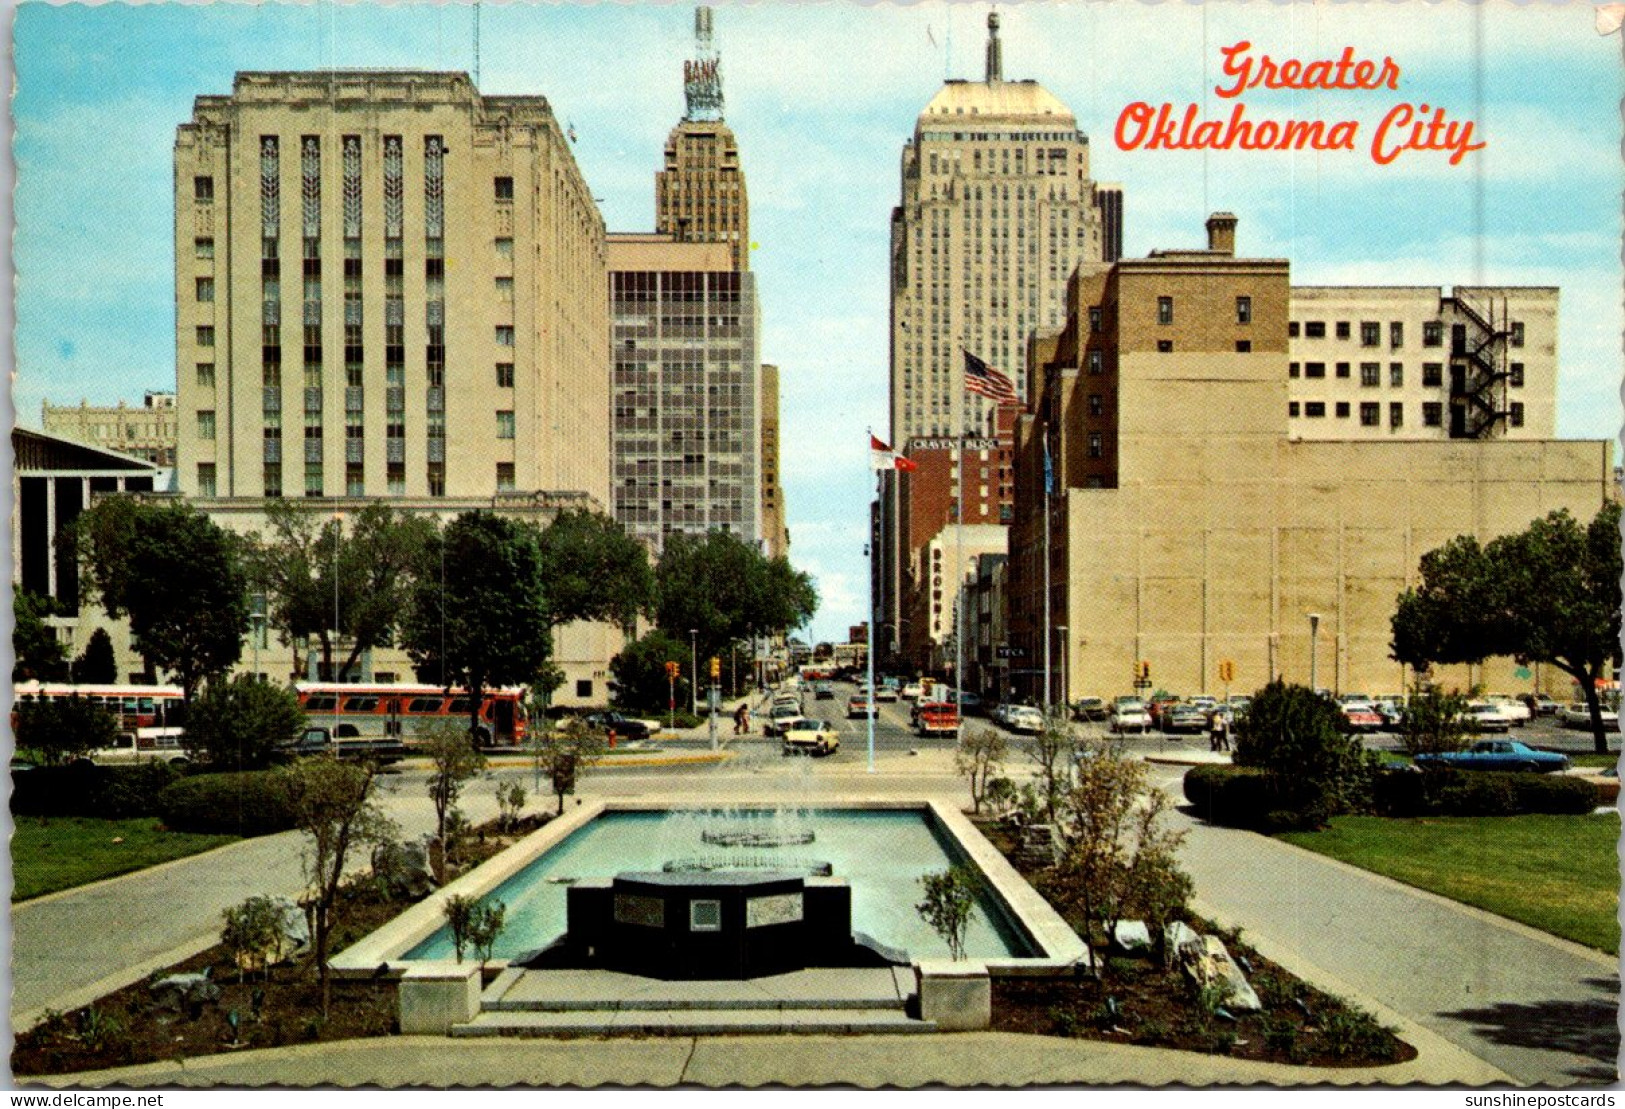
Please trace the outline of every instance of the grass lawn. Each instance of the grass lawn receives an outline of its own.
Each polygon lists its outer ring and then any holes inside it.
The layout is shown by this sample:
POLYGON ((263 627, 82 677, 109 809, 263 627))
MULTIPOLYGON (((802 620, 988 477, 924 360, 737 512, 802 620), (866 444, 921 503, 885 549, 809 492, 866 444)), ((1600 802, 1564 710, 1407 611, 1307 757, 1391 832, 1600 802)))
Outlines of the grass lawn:
POLYGON ((1617 922, 1619 867, 1616 851, 1621 826, 1618 814, 1397 819, 1363 816, 1336 817, 1327 831, 1281 834, 1285 841, 1612 954, 1619 952, 1620 929, 1617 922))
POLYGON ((1602 769, 1612 767, 1617 764, 1619 756, 1614 753, 1605 754, 1589 753, 1582 754, 1571 754, 1570 758, 1573 766, 1602 769))
POLYGON ((145 868, 235 841, 238 837, 227 835, 206 835, 161 831, 157 818, 115 820, 17 817, 11 844, 15 902, 145 868))

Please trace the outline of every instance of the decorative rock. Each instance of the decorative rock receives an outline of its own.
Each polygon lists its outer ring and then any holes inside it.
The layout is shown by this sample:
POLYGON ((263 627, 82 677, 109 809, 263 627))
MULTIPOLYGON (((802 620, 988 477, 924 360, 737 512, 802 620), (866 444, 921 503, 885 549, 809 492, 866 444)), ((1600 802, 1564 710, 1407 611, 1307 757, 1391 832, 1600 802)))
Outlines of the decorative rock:
POLYGON ((152 983, 149 988, 158 1004, 164 1007, 178 1011, 189 1005, 213 1002, 221 996, 220 988, 210 978, 207 973, 173 974, 152 983))
POLYGON ((1201 936, 1182 921, 1174 921, 1164 927, 1164 957, 1170 964, 1179 961, 1181 949, 1188 946, 1200 944, 1201 936))
POLYGON ((392 841, 380 844, 374 848, 371 861, 374 876, 382 883, 392 897, 416 899, 425 896, 437 887, 430 863, 428 837, 421 840, 392 841))
POLYGON ((1226 1002, 1231 1009, 1243 1012, 1253 1012, 1262 1009, 1260 1000, 1228 952, 1222 941, 1214 936, 1201 936, 1198 943, 1187 943, 1178 948, 1179 960, 1186 972, 1200 985, 1218 984, 1224 988, 1226 1002))
POLYGON ((1150 950, 1152 942, 1148 927, 1143 921, 1119 921, 1114 930, 1112 938, 1114 944, 1119 950, 1130 953, 1150 950))
POLYGON ((290 960, 298 953, 309 947, 310 941, 309 922, 304 912, 292 899, 285 897, 272 898, 273 904, 282 912, 279 927, 281 939, 281 955, 284 962, 290 960))

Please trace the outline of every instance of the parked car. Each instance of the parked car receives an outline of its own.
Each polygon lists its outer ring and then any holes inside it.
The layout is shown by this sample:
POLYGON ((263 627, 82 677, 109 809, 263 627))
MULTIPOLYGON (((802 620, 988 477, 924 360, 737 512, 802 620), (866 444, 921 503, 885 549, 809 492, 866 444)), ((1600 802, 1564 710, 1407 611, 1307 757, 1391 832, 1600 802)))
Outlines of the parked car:
POLYGON ((781 753, 786 756, 800 754, 815 756, 825 756, 837 752, 840 745, 838 732, 830 724, 819 721, 802 720, 784 732, 781 744, 781 753))
POLYGON ((1012 706, 1006 715, 1004 725, 1007 729, 1021 734, 1036 735, 1043 731, 1044 725, 1043 715, 1037 708, 1029 706, 1012 706))
POLYGON ((959 727, 959 716, 956 708, 951 702, 922 702, 917 713, 916 727, 920 736, 955 735, 959 727))
MULTIPOLYGON (((1560 711, 1559 718, 1561 725, 1566 728, 1588 729, 1592 726, 1589 709, 1584 701, 1576 701, 1568 704, 1560 711)), ((1604 704, 1600 708, 1601 722, 1605 728, 1618 729, 1618 711, 1604 704)))
POLYGON ((1163 726, 1163 713, 1180 702, 1180 698, 1171 694, 1164 694, 1160 696, 1154 696, 1144 704, 1152 724, 1160 728, 1163 726))
POLYGON ((1180 703, 1163 705, 1159 720, 1159 728, 1166 734, 1178 734, 1182 733, 1197 734, 1203 731, 1207 725, 1207 713, 1201 707, 1191 704, 1180 703))
POLYGON ((849 698, 847 712, 847 717, 863 717, 876 715, 877 710, 873 701, 866 694, 858 693, 849 698))
POLYGON ((622 713, 611 711, 588 713, 582 719, 588 727, 608 732, 613 732, 618 738, 636 741, 648 739, 659 727, 651 728, 648 721, 626 717, 622 713))
POLYGON ((1576 776, 1591 783, 1597 789, 1599 806, 1613 806, 1617 804, 1620 792, 1620 782, 1617 766, 1599 770, 1595 768, 1579 768, 1571 772, 1576 776))
POLYGON ((1506 694, 1489 694, 1484 698, 1485 702, 1493 705, 1515 726, 1529 722, 1533 714, 1529 706, 1520 700, 1506 694))
POLYGON ((962 691, 956 696, 953 691, 947 691, 943 699, 951 702, 955 702, 965 715, 980 715, 985 704, 979 694, 968 691, 962 691))
POLYGON ((798 705, 788 704, 775 704, 771 709, 768 717, 763 724, 764 735, 782 735, 799 724, 805 723, 806 719, 798 705))
POLYGON ((1438 766, 1469 770, 1492 770, 1530 772, 1548 772, 1569 769, 1570 759, 1559 753, 1537 750, 1516 739, 1479 740, 1468 751, 1416 755, 1414 762, 1419 766, 1438 766))
POLYGON ((1123 733, 1131 730, 1143 734, 1151 727, 1151 719, 1144 703, 1137 698, 1121 697, 1114 702, 1108 720, 1109 729, 1115 733, 1123 733))
POLYGON ((1486 702, 1478 701, 1469 703, 1458 719, 1470 730, 1480 732, 1507 732, 1512 728, 1512 722, 1502 711, 1500 706, 1486 702))
POLYGON ((1374 705, 1368 702, 1348 701, 1341 704, 1341 712, 1344 730, 1354 733, 1373 733, 1384 727, 1384 719, 1374 705))
POLYGON ((1075 719, 1083 721, 1104 721, 1110 716, 1110 707, 1104 699, 1099 697, 1082 697, 1072 705, 1072 714, 1075 719))
POLYGON ((1529 706, 1533 714, 1537 716, 1556 716, 1563 706, 1553 698, 1545 694, 1534 694, 1524 696, 1524 703, 1529 706))

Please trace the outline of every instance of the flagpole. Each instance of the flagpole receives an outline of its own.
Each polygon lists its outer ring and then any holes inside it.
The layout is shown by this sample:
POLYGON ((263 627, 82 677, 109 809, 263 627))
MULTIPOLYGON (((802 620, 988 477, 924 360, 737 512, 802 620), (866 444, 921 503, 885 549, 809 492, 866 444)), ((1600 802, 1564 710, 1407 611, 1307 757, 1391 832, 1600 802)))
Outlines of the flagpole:
MULTIPOLYGON (((867 773, 875 773, 875 716, 878 710, 875 681, 875 661, 876 627, 875 568, 879 555, 876 549, 878 536, 871 533, 869 546, 871 561, 869 580, 869 623, 867 649, 868 700, 866 705, 868 756, 867 773)), ((871 449, 871 465, 876 481, 876 520, 883 519, 884 505, 881 490, 883 483, 883 472, 873 467, 873 435, 870 429, 871 449)))
POLYGON ((965 567, 963 559, 963 542, 966 470, 966 430, 969 402, 963 387, 960 392, 961 411, 958 467, 958 485, 959 489, 956 537, 956 573, 958 577, 956 599, 955 670, 956 741, 960 739, 963 731, 963 643, 965 631, 964 607, 965 595, 965 567))
POLYGON ((1047 717, 1053 709, 1051 685, 1051 599, 1052 595, 1051 582, 1051 480, 1048 441, 1048 427, 1046 422, 1042 443, 1044 467, 1043 484, 1043 555, 1044 559, 1043 572, 1044 593, 1043 604, 1044 623, 1043 662, 1044 669, 1043 694, 1045 712, 1047 717))

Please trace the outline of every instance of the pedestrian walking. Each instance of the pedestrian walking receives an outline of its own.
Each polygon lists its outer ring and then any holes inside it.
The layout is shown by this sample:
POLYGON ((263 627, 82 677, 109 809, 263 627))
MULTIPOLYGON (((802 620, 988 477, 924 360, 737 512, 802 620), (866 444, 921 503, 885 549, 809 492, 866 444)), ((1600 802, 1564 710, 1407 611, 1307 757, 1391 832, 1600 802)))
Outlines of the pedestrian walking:
POLYGON ((734 735, 739 736, 746 734, 749 708, 747 703, 742 702, 736 709, 733 715, 735 728, 734 735))
POLYGON ((1215 710, 1210 716, 1210 751, 1217 752, 1230 750, 1229 735, 1229 723, 1227 715, 1223 710, 1215 710))

